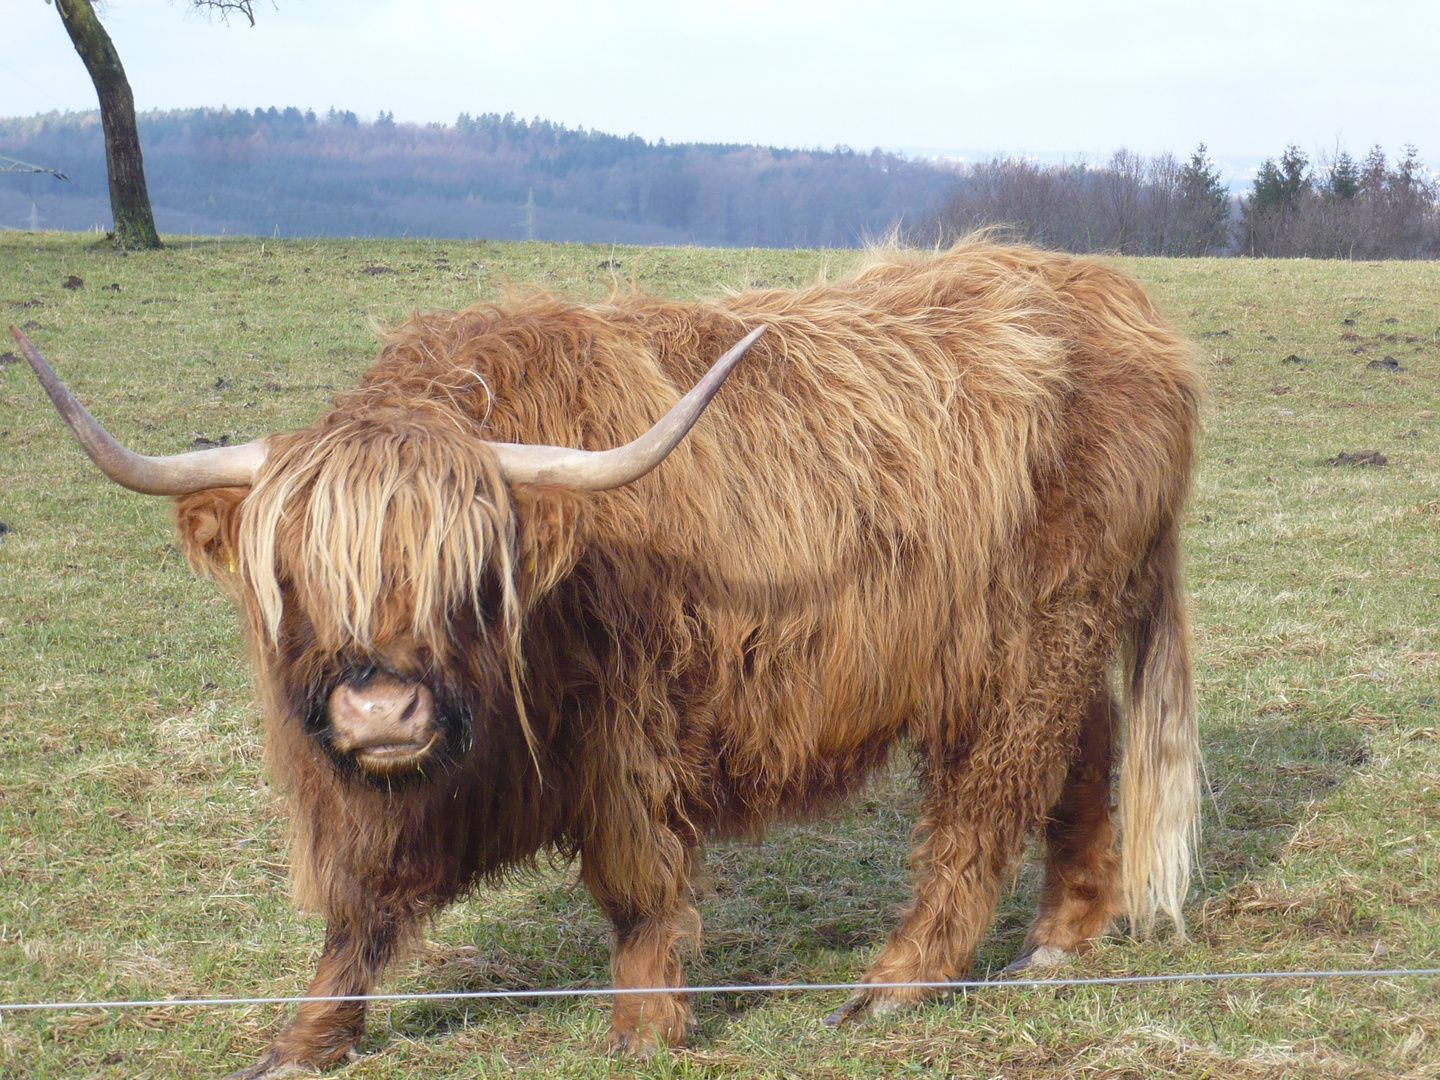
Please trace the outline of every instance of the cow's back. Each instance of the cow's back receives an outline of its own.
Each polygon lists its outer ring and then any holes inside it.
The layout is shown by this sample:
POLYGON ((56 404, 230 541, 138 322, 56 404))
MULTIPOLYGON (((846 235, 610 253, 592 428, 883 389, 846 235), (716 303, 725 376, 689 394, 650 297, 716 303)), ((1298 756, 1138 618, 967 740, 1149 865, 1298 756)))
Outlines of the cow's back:
POLYGON ((439 391, 462 405, 491 440, 606 448, 629 440, 660 416, 727 346, 762 321, 770 326, 678 449, 652 474, 625 488, 588 497, 587 546, 551 611, 584 612, 585 634, 565 628, 570 668, 549 683, 582 686, 601 741, 641 722, 656 753, 674 760, 697 820, 739 826, 819 802, 854 785, 905 729, 960 722, 1012 642, 1046 606, 1094 595, 1097 633, 1113 632, 1125 577, 1181 505, 1201 388, 1187 347, 1163 324, 1133 280, 1098 263, 1026 249, 974 244, 938 256, 880 255, 842 284, 740 293, 709 304, 634 297, 588 309, 543 296, 503 312, 481 308, 402 330, 357 395, 439 391))

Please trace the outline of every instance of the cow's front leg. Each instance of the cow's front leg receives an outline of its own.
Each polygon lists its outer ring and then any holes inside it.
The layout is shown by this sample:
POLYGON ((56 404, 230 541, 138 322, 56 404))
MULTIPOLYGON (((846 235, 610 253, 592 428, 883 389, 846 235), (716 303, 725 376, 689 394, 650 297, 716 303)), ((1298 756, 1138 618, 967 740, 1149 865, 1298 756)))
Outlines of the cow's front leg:
MULTIPOLYGON (((323 1068, 352 1054, 364 1031, 366 1004, 362 1001, 318 1001, 302 1003, 289 1023, 255 1064, 229 1075, 225 1080, 259 1080, 291 1075, 305 1070, 323 1068)), ((376 912, 366 919, 332 919, 327 927, 325 947, 315 975, 306 992, 306 997, 327 998, 368 994, 382 968, 394 953, 400 930, 394 920, 376 912)))
MULTIPOLYGON (((582 855, 582 879, 612 922, 615 934, 611 962, 612 985, 618 988, 684 988, 685 982, 678 951, 682 941, 698 938, 698 915, 688 901, 691 849, 667 830, 641 828, 623 837, 612 834, 616 842, 587 844, 582 855), (647 832, 652 843, 640 843, 647 832)), ((614 998, 611 1027, 607 1043, 610 1052, 648 1054, 661 1045, 682 1046, 692 1021, 687 993, 619 993, 614 998)))
MULTIPOLYGON (((687 907, 675 916, 646 920, 626 930, 617 927, 611 963, 612 985, 618 988, 684 987, 685 981, 678 954, 678 943, 683 934, 681 924, 694 918, 693 909, 687 907)), ((615 995, 607 1047, 612 1052, 650 1054, 660 1045, 675 1047, 683 1045, 692 1022, 688 995, 683 993, 625 993, 615 995)))

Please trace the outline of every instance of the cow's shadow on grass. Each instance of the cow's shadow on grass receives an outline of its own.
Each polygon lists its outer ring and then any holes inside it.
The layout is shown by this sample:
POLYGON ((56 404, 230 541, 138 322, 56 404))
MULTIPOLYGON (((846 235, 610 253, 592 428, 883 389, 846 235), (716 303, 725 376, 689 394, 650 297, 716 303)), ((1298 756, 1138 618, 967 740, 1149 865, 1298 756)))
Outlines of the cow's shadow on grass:
MULTIPOLYGON (((919 802, 908 762, 897 760, 857 797, 819 820, 777 826, 761 841, 721 840, 708 845, 696 883, 696 902, 704 927, 699 950, 688 957, 685 968, 690 986, 850 981, 858 977, 884 942, 910 895, 908 860, 919 802)), ((1263 870, 1277 858, 1314 801, 1342 783, 1368 757, 1363 736, 1352 724, 1299 713, 1208 725, 1204 733, 1207 782, 1196 906, 1263 870)), ((447 992, 542 987, 605 986, 608 980, 609 928, 571 871, 559 867, 500 892, 481 891, 461 909, 446 916, 420 960, 417 989, 447 992)), ((572 1008, 575 998, 408 1003, 394 1007, 385 1030, 414 1039, 492 1023, 528 1010, 572 1008)), ((1015 957, 1034 913, 1041 874, 1033 844, 1000 901, 974 967, 976 976, 991 975, 1015 957)), ((696 1043, 718 1036, 732 1017, 770 1001, 768 994, 704 994, 692 1000, 699 1026, 696 1043)), ((840 1002, 839 993, 815 999, 817 1016, 840 1002)))
POLYGON ((1254 717, 1226 725, 1211 725, 1206 734, 1206 766, 1209 793, 1205 798, 1201 866, 1204 892, 1215 895, 1275 861, 1306 815, 1310 804, 1343 783, 1370 756, 1364 734, 1352 724, 1302 708, 1288 714, 1254 717))

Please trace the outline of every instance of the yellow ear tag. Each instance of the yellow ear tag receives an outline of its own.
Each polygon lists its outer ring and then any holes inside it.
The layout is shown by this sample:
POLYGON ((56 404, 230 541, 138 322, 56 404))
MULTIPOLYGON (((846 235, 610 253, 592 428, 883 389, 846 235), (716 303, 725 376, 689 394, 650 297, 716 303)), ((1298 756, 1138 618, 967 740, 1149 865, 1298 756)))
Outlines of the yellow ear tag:
POLYGON ((233 555, 229 557, 228 569, 231 574, 235 573, 236 569, 236 564, 233 555))

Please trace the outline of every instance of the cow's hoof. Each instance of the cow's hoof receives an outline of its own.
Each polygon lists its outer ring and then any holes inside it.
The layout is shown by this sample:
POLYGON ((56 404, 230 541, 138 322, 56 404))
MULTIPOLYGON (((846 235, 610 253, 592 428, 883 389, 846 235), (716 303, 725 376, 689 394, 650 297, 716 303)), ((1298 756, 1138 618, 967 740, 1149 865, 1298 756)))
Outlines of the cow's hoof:
POLYGON ((653 1056, 658 1049, 654 1039, 644 1039, 638 1030, 624 1030, 612 1029, 607 1038, 606 1052, 611 1056, 637 1058, 648 1058, 653 1056))
POLYGON ((222 1080, 279 1080, 283 1077, 310 1076, 318 1075, 314 1069, 291 1062, 277 1064, 263 1058, 249 1066, 226 1075, 222 1080))
MULTIPOLYGON (((284 1062, 277 1061, 273 1051, 265 1054, 252 1065, 226 1075, 220 1080, 279 1080, 286 1077, 313 1076, 320 1075, 321 1067, 292 1061, 284 1062)), ((339 1064, 357 1060, 360 1055, 353 1047, 340 1055, 331 1059, 330 1064, 339 1064)))
POLYGON ((854 992, 847 1001, 824 1019, 824 1025, 831 1027, 837 1027, 848 1022, 856 1022, 883 1017, 901 1010, 913 1003, 902 999, 891 992, 880 990, 862 990, 854 992))
MULTIPOLYGON (((1012 975, 1031 968, 1054 969, 1062 967, 1074 960, 1076 954, 1055 946, 1040 945, 1016 958, 1002 970, 1001 975, 1012 975)), ((1040 971, 1032 974, 1042 974, 1040 971)))
POLYGON ((607 1053, 618 1056, 651 1057, 660 1046, 675 1048, 683 1047, 694 1024, 687 997, 682 993, 617 996, 607 1040, 607 1053))

